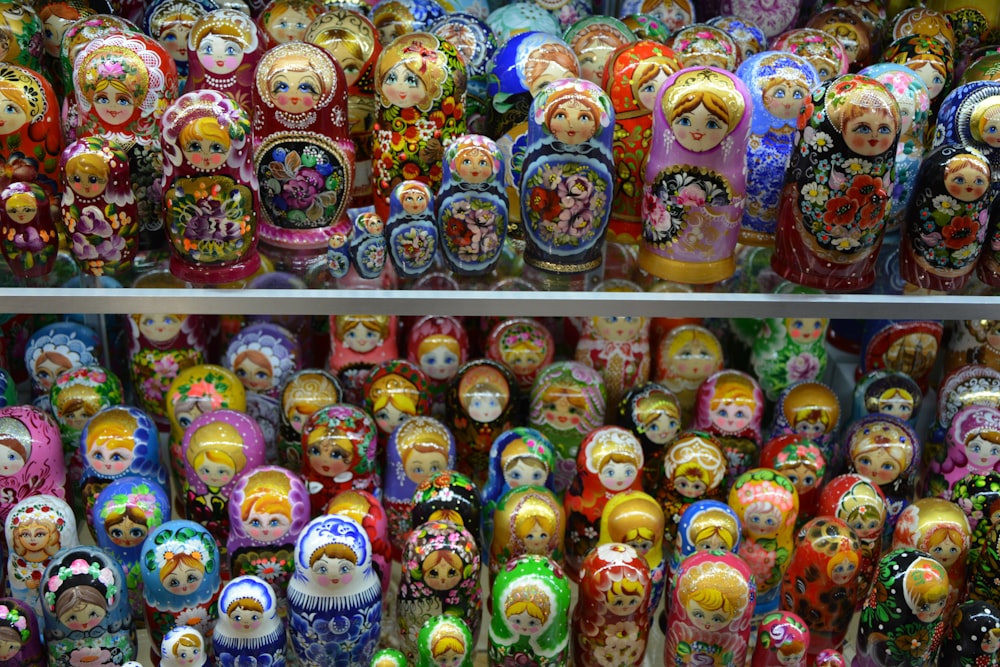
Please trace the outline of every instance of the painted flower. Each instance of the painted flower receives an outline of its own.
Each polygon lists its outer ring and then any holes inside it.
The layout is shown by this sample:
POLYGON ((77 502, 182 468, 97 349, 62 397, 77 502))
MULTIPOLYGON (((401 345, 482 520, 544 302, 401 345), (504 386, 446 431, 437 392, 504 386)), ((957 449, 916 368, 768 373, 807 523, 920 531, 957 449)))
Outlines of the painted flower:
POLYGON ((853 223, 854 219, 859 207, 858 203, 855 199, 844 196, 839 196, 829 199, 826 203, 826 211, 824 215, 824 222, 830 225, 838 225, 845 226, 853 223))
POLYGON ((957 201, 948 195, 937 195, 932 201, 934 208, 938 211, 950 216, 955 215, 959 209, 959 205, 957 201))
POLYGON ((955 216, 941 231, 944 241, 945 246, 951 249, 959 249, 975 242, 980 228, 979 223, 968 216, 955 216))
POLYGON ((527 654, 522 652, 505 655, 502 665, 505 667, 538 667, 538 663, 533 658, 527 654))
POLYGON ((215 199, 204 199, 192 205, 192 214, 184 232, 184 238, 194 241, 228 241, 239 237, 239 228, 237 224, 229 220, 219 201, 215 199), (233 237, 233 225, 236 225, 236 233, 233 237))
POLYGON ((804 135, 807 143, 817 152, 824 153, 828 151, 832 148, 833 142, 829 134, 821 131, 816 131, 811 128, 807 128, 804 135))
POLYGON ((126 245, 125 239, 119 236, 113 236, 96 245, 96 252, 98 259, 106 261, 117 261, 121 258, 126 245))
POLYGON ((531 209, 539 214, 542 218, 549 219, 557 217, 561 211, 560 202, 560 196, 553 190, 549 190, 542 187, 534 187, 529 194, 529 205, 531 209))
POLYGON ((209 636, 214 622, 210 617, 207 610, 199 607, 192 607, 184 610, 175 616, 175 622, 176 626, 187 626, 192 627, 198 630, 205 636, 209 636))
POLYGON ((322 191, 324 184, 324 177, 315 169, 304 167, 296 172, 282 187, 282 193, 288 205, 292 208, 302 210, 309 208, 318 194, 322 191))
POLYGON ((39 233, 34 227, 26 227, 23 232, 15 235, 13 239, 14 246, 20 250, 31 253, 35 253, 43 249, 46 245, 39 233))
POLYGON ((81 647, 73 650, 69 656, 70 665, 73 667, 100 667, 109 666, 114 664, 111 653, 107 649, 96 647, 81 647))
POLYGON ((676 200, 679 205, 700 207, 705 205, 706 201, 706 194, 702 188, 696 184, 691 184, 685 186, 679 190, 677 195, 676 200))
POLYGON ((112 235, 113 231, 98 207, 88 206, 83 209, 77 222, 75 231, 80 234, 97 236, 103 238, 108 238, 112 235))
POLYGON ((751 540, 746 540, 741 543, 739 550, 739 555, 744 559, 758 581, 767 581, 772 575, 772 571, 776 563, 776 553, 759 545, 759 544, 751 540))
POLYGON ((811 182, 804 185, 801 189, 801 193, 805 200, 814 204, 823 204, 829 196, 829 188, 817 182, 811 182))
POLYGON ((843 171, 850 176, 856 176, 870 173, 872 169, 872 165, 869 161, 861 159, 853 159, 843 162, 843 171))
POLYGON ((927 627, 916 627, 913 632, 909 634, 903 633, 896 637, 895 641, 895 645, 898 650, 912 657, 915 662, 912 664, 922 664, 924 658, 929 648, 930 636, 927 627))
POLYGON ((560 198, 560 204, 563 208, 559 217, 568 217, 576 214, 587 208, 594 192, 594 186, 585 175, 574 174, 561 181, 556 190, 560 198))
POLYGON ((786 370, 789 382, 811 381, 816 379, 820 373, 821 367, 819 359, 815 356, 807 352, 803 352, 787 361, 786 370))

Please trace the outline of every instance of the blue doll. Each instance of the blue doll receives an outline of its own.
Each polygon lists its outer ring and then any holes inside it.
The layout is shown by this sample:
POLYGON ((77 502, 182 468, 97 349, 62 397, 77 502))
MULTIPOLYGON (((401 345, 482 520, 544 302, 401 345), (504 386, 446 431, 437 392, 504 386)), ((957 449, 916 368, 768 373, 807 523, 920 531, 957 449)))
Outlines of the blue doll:
POLYGON ((901 419, 913 428, 916 428, 923 395, 918 384, 908 375, 902 372, 883 369, 867 372, 856 382, 853 393, 852 423, 870 414, 884 414, 901 419))
POLYGON ((284 624, 277 614, 277 603, 274 590, 267 582, 254 576, 241 576, 231 580, 222 590, 219 600, 220 613, 212 637, 213 651, 219 667, 232 667, 247 663, 249 658, 255 658, 258 665, 269 665, 273 667, 285 667, 285 656, 286 634, 284 624))
POLYGON ((301 667, 327 667, 332 664, 368 665, 378 647, 382 615, 381 583, 372 566, 372 547, 366 531, 353 519, 340 515, 327 515, 312 520, 299 536, 295 551, 296 571, 288 588, 290 636, 301 667))
POLYGON ((57 377, 61 372, 84 365, 95 365, 100 363, 97 352, 99 341, 97 334, 89 327, 71 322, 57 322, 36 331, 28 341, 25 351, 25 364, 31 378, 35 405, 49 412, 49 392, 57 377))
POLYGON ((938 113, 933 145, 933 149, 948 143, 960 143, 979 150, 988 158, 993 175, 992 191, 996 194, 1000 177, 1000 81, 974 81, 957 87, 949 93, 942 103, 938 113))
POLYGON ((685 508, 678 526, 675 545, 669 550, 670 556, 669 566, 671 573, 676 572, 681 562, 689 556, 700 551, 719 549, 737 554, 742 537, 742 528, 737 514, 728 504, 714 500, 699 500, 685 508))
POLYGON ((486 128, 488 97, 487 92, 488 76, 492 67, 492 60, 497 48, 497 40, 491 28, 481 18, 456 7, 453 11, 435 20, 426 30, 453 45, 465 61, 467 77, 466 96, 466 122, 468 133, 484 133, 486 128))
POLYGON ((416 278, 428 271, 434 264, 439 240, 434 218, 434 197, 428 185, 420 181, 408 180, 399 183, 392 191, 389 198, 389 213, 385 228, 390 260, 401 278, 416 278))

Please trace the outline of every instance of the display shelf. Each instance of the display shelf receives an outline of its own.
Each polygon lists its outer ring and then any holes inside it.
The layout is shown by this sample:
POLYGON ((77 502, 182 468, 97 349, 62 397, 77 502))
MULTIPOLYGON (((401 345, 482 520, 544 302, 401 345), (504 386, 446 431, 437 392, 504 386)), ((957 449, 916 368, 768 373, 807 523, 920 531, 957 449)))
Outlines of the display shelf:
POLYGON ((502 316, 607 316, 618 315, 674 317, 816 317, 866 319, 1000 319, 1000 296, 919 296, 911 297, 855 294, 789 295, 720 293, 471 291, 395 290, 272 290, 4 288, 0 290, 0 313, 84 313, 119 314, 145 312, 239 315, 326 315, 344 313, 389 314, 408 316, 433 315, 502 316))

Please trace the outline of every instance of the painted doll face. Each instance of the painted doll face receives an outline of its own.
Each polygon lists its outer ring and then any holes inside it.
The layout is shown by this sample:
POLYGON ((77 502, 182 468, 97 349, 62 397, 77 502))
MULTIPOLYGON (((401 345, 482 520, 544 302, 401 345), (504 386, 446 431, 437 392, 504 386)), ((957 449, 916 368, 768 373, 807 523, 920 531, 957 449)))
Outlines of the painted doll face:
POLYGON ((290 519, 283 514, 263 512, 253 509, 249 514, 244 524, 247 533, 253 538, 261 541, 272 542, 277 540, 286 535, 290 527, 290 519))
POLYGON ((819 420, 802 419, 794 424, 794 428, 795 432, 808 438, 816 438, 826 434, 826 426, 819 420))
POLYGON ((344 71, 346 83, 348 87, 352 86, 360 76, 364 63, 352 53, 347 43, 342 41, 337 41, 330 50, 332 54, 344 71))
POLYGON ((597 130, 597 120, 589 107, 575 100, 570 100, 561 104, 552 114, 549 121, 549 129, 554 137, 565 144, 574 145, 582 143, 592 138, 597 130))
POLYGON ((731 616, 722 610, 710 610, 705 608, 695 601, 691 600, 686 607, 690 619, 694 625, 700 629, 710 632, 717 632, 727 627, 731 620, 731 616))
POLYGON ((549 553, 549 544, 551 535, 539 522, 535 521, 524 535, 522 539, 527 553, 544 555, 549 553))
POLYGON ((781 469, 780 472, 786 476, 793 484, 800 494, 811 490, 816 487, 820 480, 813 469, 803 463, 793 466, 781 469))
POLYGON ((384 77, 382 83, 382 91, 387 100, 393 105, 402 108, 409 108, 421 104, 426 100, 428 93, 424 82, 418 75, 406 68, 403 62, 399 62, 389 70, 384 77))
POLYGON ((912 127, 914 118, 916 111, 916 104, 912 97, 905 95, 896 99, 900 109, 901 136, 906 136, 910 131, 912 127))
POLYGON ((0 660, 7 660, 13 657, 21 649, 21 645, 18 641, 4 640, 0 640, 0 660))
POLYGON ((63 35, 67 27, 75 21, 61 18, 51 13, 48 18, 45 19, 44 24, 43 42, 46 53, 51 57, 56 58, 60 57, 60 48, 63 35))
POLYGON ((628 487, 633 483, 638 472, 637 468, 634 464, 626 462, 619 462, 609 461, 600 471, 600 476, 601 484, 607 489, 613 491, 620 491, 628 487))
POLYGON ((854 530, 858 537, 862 539, 871 539, 877 536, 881 533, 882 527, 879 517, 870 516, 858 516, 847 522, 851 529, 854 530))
POLYGON ((546 476, 546 472, 541 463, 533 459, 521 457, 516 459, 512 462, 508 464, 503 473, 506 484, 511 489, 527 485, 544 485, 546 476))
POLYGON ((158 41, 170 55, 172 59, 178 62, 188 62, 187 42, 192 22, 186 21, 177 21, 164 30, 159 36, 158 41))
POLYGON ((962 554, 961 546, 955 543, 949 535, 947 537, 929 550, 930 555, 937 561, 947 569, 954 565, 962 554))
POLYGON ((89 170, 81 170, 79 161, 74 158, 68 161, 66 168, 67 181, 71 189, 77 194, 85 198, 94 198, 103 193, 107 186, 108 176, 106 168, 102 173, 95 173, 89 170))
POLYGON ((79 431, 83 429, 89 419, 88 406, 82 406, 76 409, 66 412, 62 414, 62 419, 65 424, 72 429, 79 431))
POLYGON ((434 380, 443 381, 453 378, 459 366, 459 356, 450 350, 447 345, 439 345, 426 352, 419 357, 419 365, 428 377, 434 380))
POLYGON ((315 562, 311 568, 317 582, 321 586, 325 588, 334 588, 346 585, 352 581, 356 567, 350 560, 328 556, 324 555, 315 562))
POLYGON ((235 71, 242 61, 244 54, 242 45, 235 40, 222 35, 210 33, 202 38, 197 50, 197 58, 207 72, 218 75, 224 75, 235 71))
POLYGON ((350 470, 351 460, 349 452, 334 442, 323 440, 310 445, 307 453, 311 469, 324 476, 334 478, 350 470))
POLYGON ((462 150, 457 157, 455 170, 464 182, 475 184, 482 183, 489 179, 493 174, 493 160, 486 152, 477 148, 462 150))
POLYGON ((945 79, 932 62, 928 60, 910 62, 905 65, 918 74, 928 88, 930 99, 934 100, 940 95, 944 88, 945 83, 945 79))
POLYGON ((23 196, 17 195, 11 196, 7 201, 5 205, 6 212, 12 220, 19 224, 26 224, 34 219, 37 214, 37 203, 33 195, 28 194, 23 196))
POLYGON ((419 188, 411 188, 401 193, 400 198, 400 202, 404 211, 409 214, 414 215, 420 214, 427 210, 428 204, 428 198, 426 192, 419 188))
POLYGON ((601 86, 606 63, 615 48, 615 44, 605 40, 596 38, 588 40, 579 53, 579 60, 581 72, 581 77, 601 86))
POLYGON ((126 514, 121 521, 108 529, 107 533, 113 543, 119 546, 127 548, 138 546, 142 543, 148 532, 148 527, 134 521, 126 514))
POLYGON ((188 141, 180 147, 184 156, 191 165, 199 169, 216 169, 222 166, 230 155, 230 145, 214 139, 197 137, 188 141))
POLYGON ((234 369, 235 374, 240 378, 242 384, 248 389, 255 392, 263 392, 273 388, 273 373, 271 368, 257 364, 247 356, 238 363, 234 369))
POLYGON ((494 390, 479 390, 474 394, 470 398, 467 409, 468 414, 471 419, 477 422, 485 424, 491 423, 500 417, 503 412, 504 407, 504 403, 499 393, 494 390))
POLYGON ((826 320, 818 318, 790 318, 785 320, 785 324, 788 334, 792 341, 804 344, 816 342, 821 339, 825 330, 826 320))
POLYGON ((111 476, 119 474, 127 470, 134 460, 134 452, 127 446, 113 446, 119 444, 112 440, 108 440, 106 445, 99 440, 92 446, 87 449, 86 455, 88 463, 100 474, 111 476))
POLYGON ((704 495, 707 489, 707 485, 702 481, 695 477, 682 476, 674 479, 674 486, 677 493, 686 498, 698 498, 704 495))
POLYGON ((534 635, 539 633, 542 628, 542 622, 538 619, 526 611, 520 613, 514 614, 508 617, 508 624, 514 632, 524 635, 534 635))
POLYGON ((715 354, 701 341, 694 339, 683 345, 669 362, 675 376, 688 380, 704 380, 713 370, 718 360, 715 354))
POLYGON ((644 323, 644 318, 628 316, 595 317, 594 323, 596 331, 600 337, 612 342, 626 342, 638 339, 644 323))
POLYGON ((583 410, 579 405, 582 398, 580 391, 574 388, 564 387, 560 393, 555 396, 553 400, 547 401, 543 404, 542 415, 542 420, 551 427, 560 430, 577 429, 583 418, 583 410))
POLYGON ((857 571, 857 565, 848 559, 841 559, 833 568, 830 573, 831 580, 838 585, 844 585, 853 579, 857 571))
POLYGON ((179 334, 185 318, 173 315, 157 314, 144 314, 140 317, 138 326, 140 333, 144 335, 150 341, 156 343, 163 343, 172 340, 179 334))
POLYGON ((628 616, 633 614, 638 611, 641 600, 641 595, 619 594, 609 593, 609 598, 606 606, 608 611, 617 616, 628 616))
POLYGON ((870 449, 857 455, 854 459, 855 467, 858 473, 867 477, 880 486, 894 481, 900 473, 899 463, 893 458, 887 448, 879 447, 870 449))
POLYGON ((981 649, 984 653, 991 654, 995 654, 1000 648, 1000 634, 990 631, 983 639, 981 645, 981 649))
POLYGON ((516 375, 523 376, 531 374, 538 370, 542 362, 542 356, 540 353, 526 349, 510 350, 503 354, 503 361, 511 370, 516 375))
POLYGON ((433 658, 434 664, 440 667, 458 667, 465 658, 465 654, 452 649, 448 649, 433 658))
POLYGON ((710 418, 712 423, 723 432, 730 433, 736 433, 746 428, 750 423, 753 416, 753 412, 752 407, 741 401, 737 402, 729 400, 724 400, 712 413, 710 418))
POLYGON ((670 71, 664 67, 655 64, 656 70, 656 74, 648 80, 640 84, 636 92, 636 98, 640 106, 645 110, 650 111, 654 108, 657 94, 663 84, 670 77, 670 71))
POLYGON ((131 94, 110 85, 94 95, 93 106, 98 116, 109 125, 118 126, 127 123, 132 117, 136 107, 135 102, 131 94))
POLYGON ((299 71, 288 69, 283 69, 276 72, 269 81, 269 88, 273 96, 275 105, 279 110, 292 114, 301 114, 313 110, 322 94, 322 84, 318 76, 311 71, 299 71))
POLYGON ((926 623, 930 623, 937 620, 943 612, 947 602, 947 597, 942 597, 934 602, 921 602, 915 611, 915 614, 920 621, 926 623))
POLYGON ((187 595, 194 592, 198 587, 204 578, 204 571, 198 569, 190 566, 184 563, 180 563, 174 571, 167 575, 166 579, 162 582, 166 590, 175 595, 187 595))
POLYGON ((803 659, 804 655, 804 649, 802 650, 790 653, 785 653, 781 651, 777 651, 775 655, 779 663, 784 666, 802 665, 804 663, 803 659))
MULTIPOLYGON (((884 414, 896 417, 904 421, 910 419, 914 410, 913 401, 902 396, 895 396, 893 397, 879 400, 878 405, 878 412, 884 414)), ((1000 455, 1000 448, 998 448, 998 455, 1000 455)))
POLYGON ((446 591, 453 590, 462 581, 461 572, 450 564, 444 559, 440 559, 436 564, 426 571, 425 576, 425 583, 431 588, 438 591, 446 591))
POLYGON ((12 134, 18 131, 28 123, 28 115, 19 103, 0 93, 0 135, 12 134))
POLYGON ((260 627, 262 620, 262 613, 257 611, 237 606, 227 614, 237 627, 245 631, 250 631, 255 630, 260 627))
POLYGON ((64 355, 57 353, 47 354, 34 367, 33 379, 41 389, 48 392, 58 375, 72 367, 72 362, 64 355))
POLYGON ((965 445, 965 452, 971 467, 982 469, 992 469, 1000 458, 1000 444, 993 443, 980 435, 976 436, 968 440, 965 445))
POLYGON ((202 660, 200 648, 195 646, 186 646, 180 645, 178 647, 177 660, 181 665, 193 665, 202 660))
POLYGON ((234 467, 224 462, 213 462, 206 459, 204 463, 196 468, 196 474, 209 488, 220 488, 226 485, 235 477, 236 471, 234 467))
POLYGON ((17 533, 17 538, 15 546, 15 551, 22 555, 38 552, 48 545, 52 535, 52 529, 47 526, 38 524, 33 524, 21 529, 17 533), (20 549, 16 548, 20 545, 20 549))
POLYGON ((272 13, 270 19, 266 24, 266 29, 273 39, 279 43, 285 43, 297 41, 302 41, 305 32, 311 20, 305 13, 290 7, 278 15, 272 13))
POLYGON ((680 424, 677 418, 664 411, 659 413, 647 426, 644 433, 649 440, 657 444, 665 444, 671 441, 680 431, 680 424))
POLYGON ((711 550, 729 550, 721 535, 713 533, 712 535, 696 542, 694 546, 696 550, 708 551, 711 550))
POLYGON ((988 180, 982 172, 969 166, 965 166, 959 169, 947 170, 945 178, 945 187, 947 192, 960 201, 971 202, 980 199, 986 191, 989 185, 988 180))
POLYGON ((639 537, 634 539, 625 541, 625 544, 632 546, 640 557, 644 557, 653 549, 653 540, 639 537))
POLYGON ((784 81, 770 85, 763 93, 763 103, 766 109, 775 116, 781 119, 787 120, 795 118, 798 114, 809 91, 805 85, 784 81))
POLYGON ((354 351, 362 354, 370 352, 383 342, 382 336, 378 331, 367 328, 363 323, 358 323, 348 329, 344 332, 342 341, 345 346, 354 351))
POLYGON ((708 110, 703 103, 696 108, 682 114, 674 119, 670 124, 677 140, 685 148, 694 152, 705 152, 719 145, 729 132, 729 125, 720 117, 708 110))
POLYGON ((106 611, 97 605, 84 602, 82 602, 67 611, 58 619, 70 629, 76 631, 86 631, 97 626, 106 617, 106 611))
POLYGON ((379 430, 387 434, 391 433, 401 424, 412 415, 399 409, 390 402, 385 406, 376 412, 373 416, 379 430))
POLYGON ((844 137, 849 148, 857 154, 867 156, 874 156, 882 154, 896 143, 896 123, 889 112, 881 109, 865 109, 860 115, 847 121, 844 127, 844 137))
POLYGON ((410 480, 417 484, 419 484, 438 472, 447 469, 447 461, 445 456, 438 452, 426 452, 412 451, 404 466, 405 473, 410 480))
POLYGON ((762 503, 762 507, 756 508, 752 507, 747 510, 744 516, 744 523, 746 531, 752 536, 756 538, 774 535, 779 529, 783 522, 784 518, 780 509, 768 503, 762 503))
POLYGON ((0 444, 0 476, 10 476, 15 474, 23 468, 25 463, 24 459, 20 453, 4 444, 0 444))

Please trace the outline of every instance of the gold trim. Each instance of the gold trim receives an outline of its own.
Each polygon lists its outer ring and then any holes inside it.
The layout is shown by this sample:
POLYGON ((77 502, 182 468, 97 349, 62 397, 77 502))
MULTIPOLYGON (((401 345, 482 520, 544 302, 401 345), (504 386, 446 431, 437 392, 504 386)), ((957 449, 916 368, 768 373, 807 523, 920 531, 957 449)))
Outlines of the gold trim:
POLYGON ((738 240, 740 244, 755 247, 775 247, 775 235, 771 233, 760 232, 747 229, 741 229, 738 240))
POLYGON ((639 255, 639 265, 641 269, 661 279, 682 283, 693 284, 710 284, 722 281, 734 275, 736 267, 735 257, 731 256, 725 259, 708 262, 686 262, 665 258, 648 249, 646 245, 641 245, 639 255))
POLYGON ((523 260, 532 267, 547 271, 554 273, 566 274, 573 273, 582 273, 596 269, 601 265, 602 261, 600 257, 589 262, 578 264, 561 264, 540 260, 534 259, 526 255, 523 260))

